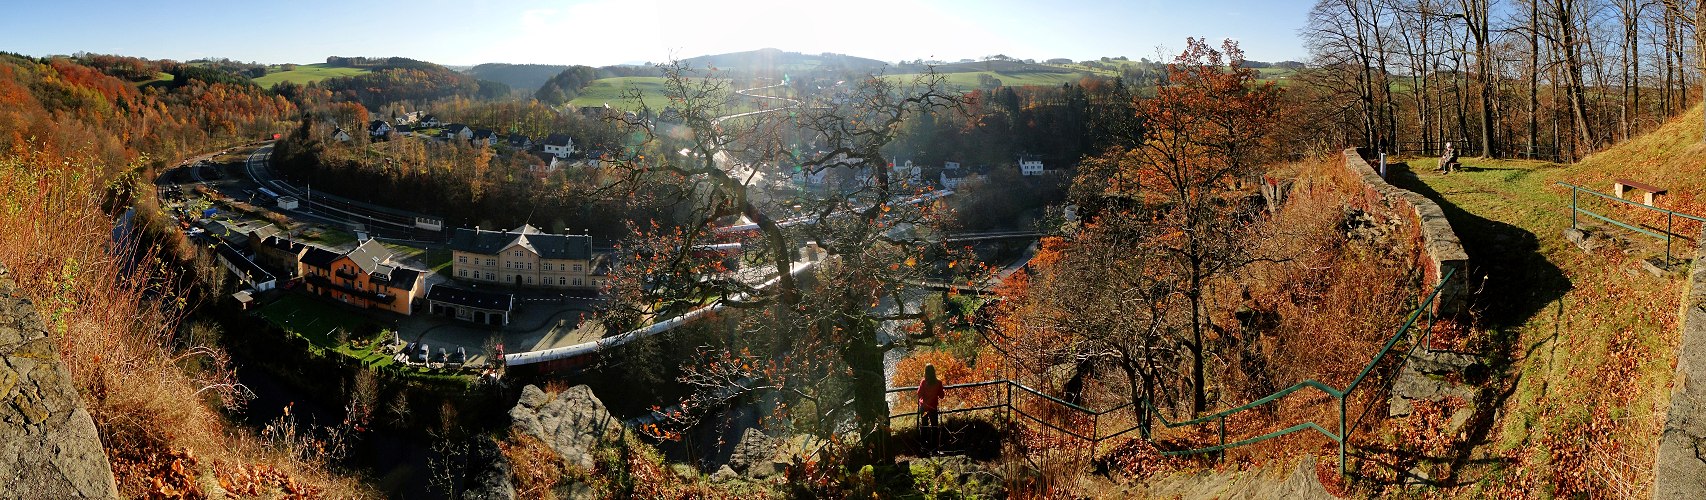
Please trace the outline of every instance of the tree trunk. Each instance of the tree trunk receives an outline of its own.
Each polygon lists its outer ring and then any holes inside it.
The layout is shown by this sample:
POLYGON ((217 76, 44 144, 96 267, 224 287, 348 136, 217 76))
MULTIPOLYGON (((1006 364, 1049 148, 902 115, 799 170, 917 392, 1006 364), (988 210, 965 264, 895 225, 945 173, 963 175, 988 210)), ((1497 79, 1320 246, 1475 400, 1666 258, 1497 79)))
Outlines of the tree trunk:
POLYGON ((1192 417, 1206 410, 1206 380, 1203 339, 1202 302, 1201 260, 1193 257, 1191 283, 1188 291, 1192 314, 1190 351, 1192 355, 1191 375, 1192 379, 1192 417))
POLYGON ((1480 142, 1483 157, 1495 157, 1494 143, 1494 98, 1491 75, 1492 71, 1488 23, 1488 8, 1486 0, 1463 0, 1460 4, 1464 9, 1468 27, 1476 46, 1475 50, 1477 78, 1480 91, 1480 142))
POLYGON ((1583 63, 1579 47, 1580 41, 1573 0, 1555 0, 1553 4, 1555 19, 1559 35, 1558 48, 1564 58, 1564 68, 1566 80, 1566 93, 1573 123, 1579 144, 1590 149, 1596 146, 1595 135, 1588 118, 1586 108, 1585 83, 1583 77, 1583 63))
POLYGON ((1539 0, 1530 0, 1529 25, 1529 52, 1528 124, 1527 128, 1529 152, 1531 157, 1537 154, 1538 138, 1538 114, 1539 110, 1538 85, 1540 71, 1539 60, 1539 0))
POLYGON ((891 449, 887 445, 888 411, 882 347, 876 343, 877 334, 875 324, 864 317, 863 311, 850 311, 855 319, 850 324, 843 326, 853 335, 842 345, 842 359, 852 370, 851 388, 855 421, 861 437, 860 442, 869 463, 892 464, 894 456, 891 449))
MULTIPOLYGON (((1704 73, 1706 73, 1706 1, 1701 1, 1696 3, 1695 18, 1695 33, 1696 51, 1698 55, 1698 68, 1704 73)), ((1702 140, 1706 143, 1706 133, 1703 133, 1702 140)))

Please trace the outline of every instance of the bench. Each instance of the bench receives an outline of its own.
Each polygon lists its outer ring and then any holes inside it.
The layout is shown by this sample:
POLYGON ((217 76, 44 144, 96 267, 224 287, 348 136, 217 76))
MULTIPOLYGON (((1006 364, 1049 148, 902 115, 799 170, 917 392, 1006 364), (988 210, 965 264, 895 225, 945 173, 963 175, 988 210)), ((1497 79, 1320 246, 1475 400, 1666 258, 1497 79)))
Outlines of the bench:
POLYGON ((1667 194, 1667 190, 1649 184, 1622 178, 1618 178, 1614 180, 1614 193, 1620 199, 1625 197, 1625 193, 1631 189, 1641 190, 1645 193, 1644 204, 1652 206, 1656 196, 1667 194))

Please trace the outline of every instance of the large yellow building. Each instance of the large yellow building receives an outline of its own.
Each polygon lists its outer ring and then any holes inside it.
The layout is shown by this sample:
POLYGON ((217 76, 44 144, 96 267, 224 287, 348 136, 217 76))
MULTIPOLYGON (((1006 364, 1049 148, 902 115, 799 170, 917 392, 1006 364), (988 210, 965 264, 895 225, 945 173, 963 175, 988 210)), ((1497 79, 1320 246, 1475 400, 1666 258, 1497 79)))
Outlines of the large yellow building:
POLYGON ((573 289, 596 289, 599 285, 594 276, 591 236, 579 235, 557 235, 544 233, 529 225, 510 231, 491 231, 463 228, 455 230, 451 240, 453 277, 467 282, 500 284, 513 286, 573 289))

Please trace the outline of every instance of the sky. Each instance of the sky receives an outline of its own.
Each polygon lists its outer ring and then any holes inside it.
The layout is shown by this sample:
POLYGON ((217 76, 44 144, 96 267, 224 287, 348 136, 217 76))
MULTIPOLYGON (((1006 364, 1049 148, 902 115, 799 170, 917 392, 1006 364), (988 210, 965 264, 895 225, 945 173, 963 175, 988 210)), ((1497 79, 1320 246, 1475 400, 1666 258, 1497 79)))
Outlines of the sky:
POLYGON ((570 0, 260 1, 242 0, 163 2, 50 0, 15 2, 0 15, 0 50, 38 56, 87 52, 182 60, 211 57, 266 63, 314 63, 331 56, 400 56, 448 65, 472 65, 486 62, 603 65, 650 62, 771 47, 801 53, 833 52, 888 61, 977 59, 997 54, 1023 59, 1126 57, 1158 60, 1172 57, 1188 37, 1238 40, 1248 59, 1263 61, 1302 60, 1307 56, 1297 35, 1313 0, 946 0, 924 1, 894 0, 570 0))

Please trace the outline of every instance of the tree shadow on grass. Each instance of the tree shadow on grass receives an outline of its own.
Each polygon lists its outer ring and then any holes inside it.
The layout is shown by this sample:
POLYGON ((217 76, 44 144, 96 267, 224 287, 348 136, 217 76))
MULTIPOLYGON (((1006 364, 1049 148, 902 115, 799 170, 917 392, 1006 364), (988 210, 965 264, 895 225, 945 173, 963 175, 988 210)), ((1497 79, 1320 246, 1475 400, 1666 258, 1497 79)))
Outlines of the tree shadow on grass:
MULTIPOLYGON (((1514 345, 1520 341, 1519 328, 1539 314, 1563 315, 1566 304, 1561 300, 1574 286, 1563 271, 1541 254, 1538 237, 1526 229, 1471 213, 1445 197, 1403 164, 1389 165, 1389 183, 1422 195, 1440 206, 1469 256, 1470 320, 1488 334, 1470 348, 1485 359, 1488 370, 1480 380, 1469 380, 1481 388, 1474 404, 1476 409, 1465 424, 1463 438, 1453 443, 1450 450, 1441 456, 1412 458, 1449 465, 1449 475, 1424 481, 1441 487, 1474 483, 1477 479, 1459 477, 1465 466, 1494 465, 1503 459, 1472 458, 1475 448, 1488 444, 1492 430, 1498 425, 1494 415, 1517 390, 1521 373, 1513 368, 1516 362, 1532 355, 1556 339, 1558 332, 1532 345, 1514 345)), ((1398 476, 1402 477, 1410 471, 1402 470, 1398 476)))

